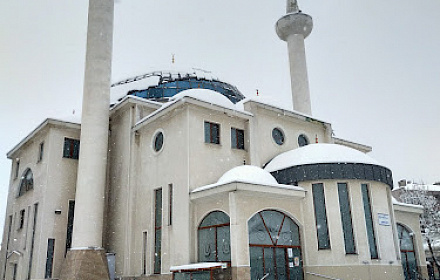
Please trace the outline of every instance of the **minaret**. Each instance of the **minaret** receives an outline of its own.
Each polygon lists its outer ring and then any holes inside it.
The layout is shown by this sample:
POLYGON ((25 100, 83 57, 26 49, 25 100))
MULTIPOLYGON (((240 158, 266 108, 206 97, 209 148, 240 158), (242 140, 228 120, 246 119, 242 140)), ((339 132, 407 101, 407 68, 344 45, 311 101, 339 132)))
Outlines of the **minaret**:
POLYGON ((106 181, 106 172, 108 144, 109 110, 113 31, 114 7, 114 0, 89 0, 87 42, 85 68, 80 145, 75 201, 74 225, 71 250, 67 253, 67 257, 63 266, 60 279, 64 280, 71 279, 109 279, 106 257, 102 242, 103 229, 104 201, 106 181))
POLYGON ((281 39, 287 42, 289 58, 291 79, 291 85, 293 105, 294 110, 311 116, 311 109, 310 94, 306 63, 304 39, 311 33, 313 26, 313 22, 311 16, 304 14, 300 11, 296 0, 287 0, 287 5, 286 14, 277 21, 276 26, 276 31, 280 39, 281 39))

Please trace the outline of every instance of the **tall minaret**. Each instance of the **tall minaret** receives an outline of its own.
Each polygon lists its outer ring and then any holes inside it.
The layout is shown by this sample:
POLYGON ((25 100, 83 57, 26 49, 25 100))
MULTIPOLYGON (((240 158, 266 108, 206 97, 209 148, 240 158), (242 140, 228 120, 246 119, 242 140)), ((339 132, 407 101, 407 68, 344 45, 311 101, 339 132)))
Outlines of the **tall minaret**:
POLYGON ((106 171, 108 147, 109 109, 111 75, 114 7, 114 0, 89 0, 87 41, 83 97, 80 150, 75 200, 74 224, 71 250, 68 253, 61 275, 61 280, 74 279, 109 279, 107 264, 102 242, 103 228, 104 201, 106 181, 106 171))
POLYGON ((304 14, 300 11, 296 0, 287 0, 287 8, 286 14, 277 21, 276 26, 276 31, 280 39, 281 39, 287 42, 289 58, 291 78, 291 85, 293 105, 294 110, 311 116, 311 109, 310 94, 306 63, 304 39, 311 33, 313 26, 312 18, 308 15, 304 14))

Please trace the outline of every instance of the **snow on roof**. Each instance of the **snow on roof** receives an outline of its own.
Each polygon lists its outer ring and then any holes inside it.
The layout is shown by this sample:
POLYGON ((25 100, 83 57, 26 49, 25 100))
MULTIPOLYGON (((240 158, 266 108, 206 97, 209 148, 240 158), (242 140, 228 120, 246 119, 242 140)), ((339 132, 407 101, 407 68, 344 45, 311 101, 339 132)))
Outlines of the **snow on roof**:
POLYGON ((276 180, 270 173, 259 167, 251 165, 241 165, 243 166, 238 166, 228 171, 222 176, 220 178, 217 183, 221 184, 225 184, 230 182, 237 181, 267 185, 278 184, 276 180))
POLYGON ((79 124, 81 124, 82 111, 74 111, 71 115, 67 115, 56 117, 48 117, 51 119, 58 120, 64 122, 79 124))
POLYGON ((369 156, 357 150, 336 144, 316 143, 318 144, 312 144, 299 148, 285 152, 277 156, 271 161, 267 165, 265 168, 266 171, 271 172, 284 169, 289 167, 301 165, 323 163, 358 163, 380 165, 377 161, 373 159, 369 156))
POLYGON ((139 75, 126 79, 120 81, 112 84, 110 98, 110 104, 116 103, 122 98, 130 91, 135 90, 144 90, 150 87, 159 85, 160 80, 171 81, 177 80, 185 77, 190 78, 202 79, 209 80, 218 81, 220 80, 209 71, 197 68, 193 68, 189 67, 178 68, 173 64, 160 68, 156 66, 156 69, 170 69, 168 70, 162 70, 158 71, 152 70, 145 74, 139 75))
POLYGON ((434 192, 440 192, 440 185, 429 184, 415 183, 408 183, 404 186, 401 186, 395 190, 401 189, 410 190, 420 190, 434 192))
POLYGON ((259 167, 250 165, 242 165, 233 168, 225 173, 216 183, 199 187, 191 192, 194 193, 215 188, 219 186, 224 185, 235 182, 248 184, 261 185, 273 187, 278 188, 294 190, 300 190, 305 191, 301 187, 289 185, 279 184, 276 180, 270 173, 259 167))
POLYGON ((196 270, 201 269, 217 268, 221 268, 227 266, 227 264, 226 263, 216 262, 205 262, 201 263, 197 263, 185 265, 177 266, 171 266, 170 269, 171 272, 180 271, 196 270))
POLYGON ((396 198, 392 196, 392 201, 393 205, 397 205, 411 207, 416 208, 423 209, 423 206, 419 205, 410 204, 401 202, 396 199, 396 198))
POLYGON ((209 104, 218 106, 222 108, 233 110, 252 117, 252 114, 246 111, 240 110, 226 97, 220 93, 209 89, 189 89, 181 92, 170 98, 170 100, 162 105, 162 107, 153 112, 142 119, 135 124, 135 126, 141 125, 144 122, 154 116, 183 99, 187 97, 209 104))
POLYGON ((211 104, 216 105, 233 110, 237 110, 237 108, 234 103, 233 103, 225 96, 215 91, 208 89, 189 89, 181 92, 170 98, 170 101, 173 101, 181 99, 185 97, 191 97, 200 101, 203 101, 211 104))

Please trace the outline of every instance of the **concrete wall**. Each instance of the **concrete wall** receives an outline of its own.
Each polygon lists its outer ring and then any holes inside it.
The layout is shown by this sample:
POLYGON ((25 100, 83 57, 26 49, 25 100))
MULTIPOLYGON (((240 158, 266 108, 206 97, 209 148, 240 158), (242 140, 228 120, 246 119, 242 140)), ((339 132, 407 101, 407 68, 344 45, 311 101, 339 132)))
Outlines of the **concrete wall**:
MULTIPOLYGON (((74 199, 75 193, 77 160, 63 158, 64 137, 79 139, 79 125, 73 125, 63 126, 48 124, 38 133, 12 155, 13 160, 6 216, 13 216, 13 220, 8 251, 16 250, 22 255, 14 259, 18 266, 17 279, 25 279, 28 275, 30 256, 32 245, 32 233, 35 204, 38 203, 38 211, 35 232, 35 245, 33 249, 32 268, 31 274, 33 279, 44 278, 47 252, 47 243, 49 238, 55 239, 55 247, 53 269, 53 277, 58 277, 65 254, 68 205, 70 199, 74 199), (21 176, 28 167, 32 170, 34 178, 34 189, 17 198, 21 176), (23 229, 18 229, 19 218, 21 209, 26 211, 23 229), (41 142, 44 142, 44 152, 42 161, 37 161, 41 142), (17 157, 20 161, 19 177, 15 179, 15 164, 17 157), (61 210, 61 214, 55 214, 55 210, 61 210)), ((2 247, 2 251, 0 255, 0 275, 2 275, 6 253, 8 229, 6 225, 2 247)), ((9 259, 6 272, 7 278, 11 277, 13 267, 9 259)))
POLYGON ((276 108, 252 102, 245 103, 245 109, 252 113, 253 117, 250 122, 250 135, 251 147, 250 151, 251 155, 251 164, 261 167, 267 163, 276 156, 282 153, 299 147, 298 142, 298 136, 304 134, 308 139, 310 143, 315 143, 317 137, 319 143, 332 143, 330 125, 320 122, 276 108), (276 144, 272 137, 272 129, 277 128, 283 130, 285 137, 285 143, 281 145, 276 144))

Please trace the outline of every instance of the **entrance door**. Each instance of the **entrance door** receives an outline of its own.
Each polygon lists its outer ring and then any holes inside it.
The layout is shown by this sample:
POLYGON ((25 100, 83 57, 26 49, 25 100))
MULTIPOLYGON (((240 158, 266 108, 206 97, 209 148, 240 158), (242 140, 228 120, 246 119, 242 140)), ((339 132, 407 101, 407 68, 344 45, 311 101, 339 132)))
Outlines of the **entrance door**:
POLYGON ((251 218, 248 223, 249 229, 251 276, 251 280, 259 280, 263 278, 266 280, 303 280, 302 263, 299 232, 299 227, 288 217, 279 211, 267 210, 258 213, 251 218))

